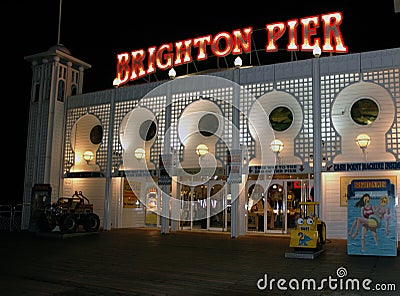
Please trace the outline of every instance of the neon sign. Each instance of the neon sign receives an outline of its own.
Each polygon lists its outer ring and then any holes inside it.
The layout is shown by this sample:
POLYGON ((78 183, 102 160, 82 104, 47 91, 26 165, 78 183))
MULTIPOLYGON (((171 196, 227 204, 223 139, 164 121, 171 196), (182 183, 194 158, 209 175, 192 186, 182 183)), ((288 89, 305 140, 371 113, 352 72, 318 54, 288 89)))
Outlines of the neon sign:
MULTIPOLYGON (((157 69, 162 70, 166 70, 176 66, 190 63, 194 60, 199 61, 207 60, 209 50, 215 56, 220 58, 231 54, 234 55, 251 52, 251 38, 253 30, 251 26, 246 28, 233 30, 231 33, 224 31, 213 36, 209 35, 184 40, 173 43, 165 43, 158 47, 152 46, 146 50, 140 49, 117 54, 116 76, 117 84, 122 85, 147 75, 155 73, 157 69)), ((344 18, 340 12, 334 12, 317 16, 313 16, 290 20, 286 22, 278 22, 265 25, 267 37, 267 43, 265 47, 265 52, 274 52, 278 51, 277 41, 287 32, 287 40, 286 51, 307 51, 312 52, 315 47, 320 47, 322 52, 348 53, 348 49, 343 40, 339 26, 344 18), (323 39, 316 37, 317 30, 321 25, 323 32, 323 39), (300 45, 297 33, 297 28, 301 26, 301 32, 300 45)))

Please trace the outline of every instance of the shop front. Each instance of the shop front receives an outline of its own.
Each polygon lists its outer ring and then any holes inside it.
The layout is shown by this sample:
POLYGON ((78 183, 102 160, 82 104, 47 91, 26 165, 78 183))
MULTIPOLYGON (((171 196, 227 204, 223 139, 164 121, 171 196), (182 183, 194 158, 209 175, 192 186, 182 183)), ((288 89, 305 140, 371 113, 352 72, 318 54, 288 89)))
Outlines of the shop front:
POLYGON ((253 180, 251 175, 247 183, 246 218, 248 232, 283 234, 288 234, 295 226, 296 220, 299 208, 299 202, 313 200, 313 180, 311 174, 304 174, 300 175, 276 175, 267 182, 261 182, 253 180))
POLYGON ((185 230, 202 230, 225 231, 229 231, 230 222, 230 202, 228 198, 226 187, 226 182, 212 180, 204 184, 195 186, 181 185, 180 190, 181 212, 180 229, 185 230))
MULTIPOLYGON (((328 238, 348 238, 346 188, 354 178, 388 178, 394 186, 393 202, 398 200, 399 184, 400 127, 399 99, 399 48, 373 52, 340 56, 332 56, 272 65, 244 67, 238 66, 206 75, 172 76, 170 80, 123 86, 93 93, 69 95, 64 102, 56 99, 57 89, 41 96, 32 98, 30 118, 46 119, 41 110, 56 115, 51 137, 39 137, 38 130, 49 122, 30 120, 26 169, 29 173, 25 182, 25 202, 22 228, 27 229, 29 225, 32 184, 51 184, 53 198, 72 195, 76 191, 80 191, 92 201, 104 230, 127 227, 161 227, 162 231, 199 230, 230 232, 233 237, 250 233, 288 234, 295 226, 298 203, 310 199, 321 202, 321 218, 326 222, 328 238)), ((51 77, 44 79, 38 74, 50 65, 44 57, 62 56, 63 59, 50 59, 54 69, 69 69, 65 59, 77 62, 68 52, 57 50, 29 57, 35 70, 33 82, 46 86, 51 77)), ((396 202, 392 212, 400 213, 396 202)), ((391 220, 389 225, 396 225, 400 229, 398 222, 391 220)))

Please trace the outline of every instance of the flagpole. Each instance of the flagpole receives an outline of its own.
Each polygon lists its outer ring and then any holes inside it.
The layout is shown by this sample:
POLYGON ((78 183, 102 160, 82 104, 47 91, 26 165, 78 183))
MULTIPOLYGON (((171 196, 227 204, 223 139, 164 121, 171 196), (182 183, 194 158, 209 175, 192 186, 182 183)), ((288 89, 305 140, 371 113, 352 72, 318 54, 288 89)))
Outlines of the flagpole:
POLYGON ((61 21, 61 13, 62 9, 61 8, 62 4, 62 0, 59 0, 59 13, 58 28, 58 35, 57 44, 60 44, 60 37, 61 21))

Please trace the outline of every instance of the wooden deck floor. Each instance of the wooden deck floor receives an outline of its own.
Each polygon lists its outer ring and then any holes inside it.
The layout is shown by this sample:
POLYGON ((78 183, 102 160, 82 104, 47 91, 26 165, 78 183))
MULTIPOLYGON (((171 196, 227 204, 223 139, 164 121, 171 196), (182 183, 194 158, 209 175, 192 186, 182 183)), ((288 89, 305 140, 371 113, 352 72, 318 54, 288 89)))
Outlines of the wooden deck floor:
POLYGON ((387 293, 377 295, 396 295, 400 291, 400 257, 383 257, 347 256, 346 240, 329 240, 325 246, 325 252, 313 260, 285 258, 285 252, 290 251, 288 237, 249 235, 233 238, 228 234, 204 232, 175 232, 162 235, 158 229, 119 229, 88 235, 61 237, 38 236, 31 233, 17 232, 0 232, 1 267, 0 272, 0 296, 13 295, 71 295, 75 296, 86 295, 98 296, 103 295, 306 295, 374 295, 366 292, 362 288, 358 291, 332 290, 325 281, 324 288, 319 291, 296 291, 288 287, 288 282, 297 283, 304 279, 314 279, 319 286, 321 279, 335 278, 339 284, 338 268, 345 268, 347 275, 341 279, 371 279, 373 283, 394 283, 397 289, 397 293, 387 293), (276 286, 279 279, 284 279, 287 290, 282 290, 276 286), (261 291, 257 286, 257 281, 261 287, 268 281, 267 287, 261 291))

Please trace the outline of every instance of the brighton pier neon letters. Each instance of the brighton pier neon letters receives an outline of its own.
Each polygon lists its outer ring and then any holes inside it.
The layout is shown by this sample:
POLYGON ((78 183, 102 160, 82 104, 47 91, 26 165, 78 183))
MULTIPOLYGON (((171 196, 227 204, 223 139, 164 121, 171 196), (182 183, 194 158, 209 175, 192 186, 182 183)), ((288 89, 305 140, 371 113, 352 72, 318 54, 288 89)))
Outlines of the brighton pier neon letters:
MULTIPOLYGON (((176 42, 163 44, 157 48, 156 46, 149 47, 147 50, 141 49, 117 54, 116 80, 118 85, 122 85, 137 79, 156 72, 156 69, 162 70, 166 70, 176 66, 193 62, 193 53, 196 61, 202 61, 208 59, 208 50, 216 57, 224 57, 230 54, 237 55, 251 52, 251 37, 253 30, 251 26, 246 28, 233 30, 232 33, 226 32, 222 32, 218 33, 214 36, 208 35, 176 42)), ((322 52, 328 52, 347 53, 348 49, 343 40, 341 32, 339 27, 343 18, 341 12, 335 12, 316 16, 306 17, 298 19, 293 19, 286 22, 278 22, 265 25, 267 36, 267 43, 265 47, 265 52, 274 52, 278 51, 277 41, 283 36, 286 30, 288 31, 287 35, 288 41, 286 48, 287 51, 313 51, 314 47, 321 47, 321 40, 313 35, 317 35, 317 31, 322 21, 323 37, 322 52), (297 29, 300 23, 302 34, 301 43, 299 46, 297 35, 297 29)))

